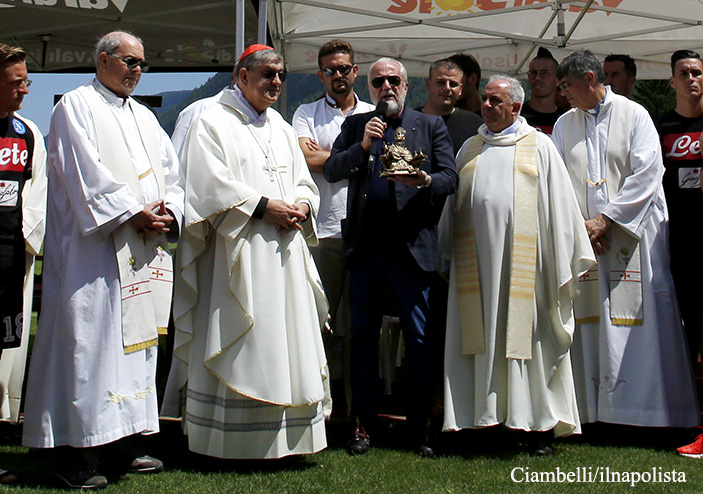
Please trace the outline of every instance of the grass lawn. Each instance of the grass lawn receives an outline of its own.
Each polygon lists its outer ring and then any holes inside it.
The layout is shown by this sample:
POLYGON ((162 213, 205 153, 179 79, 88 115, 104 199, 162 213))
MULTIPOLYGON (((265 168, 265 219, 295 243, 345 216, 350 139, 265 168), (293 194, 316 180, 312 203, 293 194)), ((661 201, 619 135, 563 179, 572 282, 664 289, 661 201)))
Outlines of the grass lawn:
MULTIPOLYGON (((557 456, 547 458, 531 458, 512 434, 499 429, 442 434, 438 440, 440 457, 427 459, 398 447, 406 436, 403 422, 386 421, 384 439, 363 457, 349 457, 344 448, 350 424, 344 419, 334 419, 328 426, 329 448, 313 456, 269 461, 236 461, 218 460, 189 453, 178 422, 162 422, 162 434, 150 436, 150 452, 164 461, 167 471, 153 476, 131 474, 112 479, 105 493, 301 493, 348 494, 464 493, 523 492, 527 493, 578 492, 656 492, 669 493, 700 492, 703 484, 703 461, 678 456, 673 449, 689 439, 690 431, 658 430, 600 425, 588 427, 583 436, 556 441, 557 456), (595 482, 563 483, 514 482, 510 477, 513 470, 518 479, 524 480, 526 475, 558 471, 565 473, 580 471, 582 478, 590 474, 595 482), (629 482, 598 482, 606 468, 621 474, 636 472, 656 475, 660 481, 676 470, 674 478, 685 482, 639 482, 632 488, 629 482)), ((53 462, 46 454, 28 453, 26 448, 15 445, 1 445, 0 450, 0 465, 21 477, 18 484, 0 487, 0 492, 17 493, 46 493, 62 490, 52 475, 53 462)))

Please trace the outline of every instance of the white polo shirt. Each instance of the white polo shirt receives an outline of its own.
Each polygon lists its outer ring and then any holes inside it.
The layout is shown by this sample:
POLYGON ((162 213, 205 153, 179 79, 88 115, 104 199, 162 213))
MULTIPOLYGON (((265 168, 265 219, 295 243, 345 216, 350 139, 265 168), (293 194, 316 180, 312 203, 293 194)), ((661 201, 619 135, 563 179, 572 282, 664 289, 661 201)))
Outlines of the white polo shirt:
MULTIPOLYGON (((334 142, 340 132, 345 116, 328 94, 324 97, 314 102, 301 105, 296 111, 293 117, 292 123, 298 138, 310 138, 319 144, 322 149, 331 150, 334 142)), ((341 238, 341 220, 346 217, 347 188, 348 181, 344 180, 334 183, 327 182, 322 174, 311 173, 320 191, 320 206, 317 220, 318 238, 341 238)), ((366 113, 376 109, 373 105, 359 100, 355 93, 357 104, 347 112, 347 116, 357 113, 366 113)))

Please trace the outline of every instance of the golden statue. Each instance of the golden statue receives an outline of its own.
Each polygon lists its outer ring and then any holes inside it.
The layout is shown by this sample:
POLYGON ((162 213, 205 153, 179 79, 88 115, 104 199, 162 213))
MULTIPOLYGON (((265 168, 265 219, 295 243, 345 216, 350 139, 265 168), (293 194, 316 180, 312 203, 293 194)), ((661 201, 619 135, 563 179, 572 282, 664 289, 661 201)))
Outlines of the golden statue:
POLYGON ((422 149, 414 154, 406 147, 405 143, 406 131, 400 126, 395 132, 394 136, 396 142, 389 145, 384 143, 384 153, 380 158, 383 165, 380 175, 382 177, 397 175, 412 175, 417 173, 421 164, 428 161, 428 157, 422 153, 422 149))

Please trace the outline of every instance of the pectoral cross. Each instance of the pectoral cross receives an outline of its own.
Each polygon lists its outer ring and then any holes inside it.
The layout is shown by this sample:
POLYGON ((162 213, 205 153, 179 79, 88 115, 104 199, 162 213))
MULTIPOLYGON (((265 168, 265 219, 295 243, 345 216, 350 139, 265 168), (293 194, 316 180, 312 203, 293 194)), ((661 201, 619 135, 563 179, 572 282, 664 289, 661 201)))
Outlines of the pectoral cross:
POLYGON ((278 171, 276 166, 271 164, 267 156, 265 159, 265 163, 262 167, 263 170, 268 173, 270 181, 274 183, 275 177, 274 173, 278 171))

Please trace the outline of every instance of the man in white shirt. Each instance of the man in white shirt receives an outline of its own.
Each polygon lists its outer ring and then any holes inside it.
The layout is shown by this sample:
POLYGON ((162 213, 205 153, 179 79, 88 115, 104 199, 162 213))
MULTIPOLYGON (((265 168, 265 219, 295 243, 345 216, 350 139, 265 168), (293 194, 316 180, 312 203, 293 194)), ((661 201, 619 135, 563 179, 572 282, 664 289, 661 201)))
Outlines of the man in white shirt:
POLYGON ((155 380, 158 334, 167 328, 172 288, 172 268, 167 241, 175 241, 184 200, 175 150, 151 111, 130 97, 147 66, 142 42, 132 34, 117 30, 104 36, 96 46, 96 79, 64 95, 53 111, 48 143, 48 212, 43 285, 43 310, 39 321, 28 379, 23 445, 35 448, 57 448, 57 475, 72 488, 100 488, 108 484, 97 468, 137 472, 159 472, 164 464, 140 451, 140 434, 159 432, 159 426, 155 380))
POLYGON ((354 62, 354 50, 348 42, 341 40, 333 40, 323 44, 318 53, 318 76, 325 89, 325 95, 314 102, 301 105, 295 112, 292 122, 309 169, 320 192, 320 211, 317 219, 319 245, 310 249, 318 269, 330 307, 331 331, 325 342, 332 381, 340 382, 343 377, 348 404, 350 399, 348 372, 348 359, 349 313, 344 276, 344 260, 341 221, 346 215, 348 180, 332 183, 328 182, 322 174, 324 164, 346 117, 354 114, 372 111, 374 106, 360 100, 352 88, 358 73, 358 67, 354 62))

